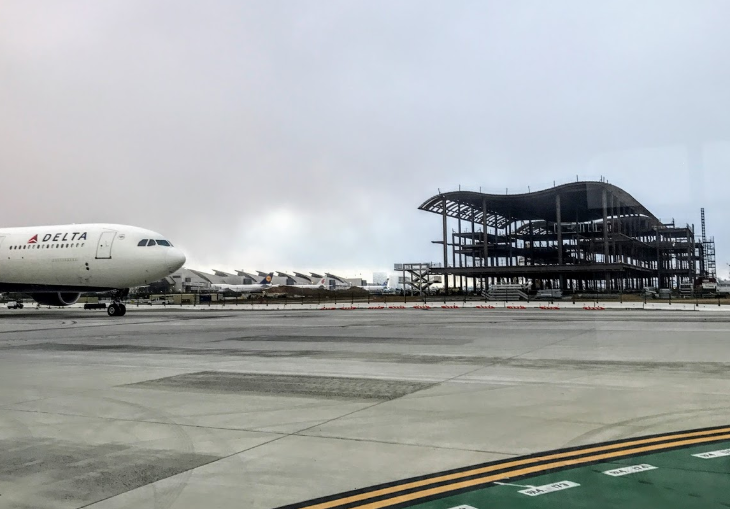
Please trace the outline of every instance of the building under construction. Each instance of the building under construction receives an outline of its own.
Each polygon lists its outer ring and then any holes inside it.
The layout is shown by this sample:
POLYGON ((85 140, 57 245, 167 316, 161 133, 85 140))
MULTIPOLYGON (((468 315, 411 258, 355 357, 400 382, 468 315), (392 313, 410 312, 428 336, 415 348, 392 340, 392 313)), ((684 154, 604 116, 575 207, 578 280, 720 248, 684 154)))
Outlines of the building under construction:
POLYGON ((558 288, 565 292, 622 291, 638 291, 645 287, 677 288, 682 284, 693 284, 698 277, 714 277, 714 241, 705 237, 704 226, 701 239, 695 237, 694 226, 664 223, 627 192, 606 182, 577 182, 525 194, 500 195, 466 191, 442 193, 428 199, 418 208, 441 215, 443 236, 433 243, 443 244, 443 266, 431 268, 432 272, 445 275, 452 288, 486 289, 490 284, 519 282, 531 285, 532 289, 558 288))

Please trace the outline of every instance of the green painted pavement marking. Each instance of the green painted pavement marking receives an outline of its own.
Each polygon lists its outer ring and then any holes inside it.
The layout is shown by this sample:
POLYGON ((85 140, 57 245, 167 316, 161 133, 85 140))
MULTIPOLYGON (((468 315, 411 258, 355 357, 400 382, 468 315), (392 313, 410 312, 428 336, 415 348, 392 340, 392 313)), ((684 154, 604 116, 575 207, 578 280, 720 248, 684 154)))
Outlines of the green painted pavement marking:
MULTIPOLYGON (((542 496, 572 488, 580 489, 580 483, 568 480, 552 480, 548 483, 537 487, 531 484, 517 484, 503 481, 516 481, 546 478, 549 474, 570 471, 577 475, 592 465, 600 465, 606 477, 621 477, 654 471, 658 468, 648 464, 634 464, 626 463, 643 458, 655 458, 674 450, 697 451, 693 457, 695 461, 706 461, 725 457, 722 467, 708 467, 698 470, 713 473, 719 468, 719 472, 725 479, 730 469, 726 464, 730 457, 723 456, 725 449, 710 449, 730 443, 730 426, 717 426, 716 427, 653 435, 555 451, 472 466, 370 487, 285 506, 279 509, 400 509, 420 506, 432 501, 453 499, 461 494, 478 493, 493 485, 518 487, 521 495, 542 496)), ((464 504, 450 508, 469 509, 474 508, 464 504)), ((688 493, 689 497, 702 498, 696 493, 688 493)), ((726 508, 730 506, 721 500, 720 505, 726 508)), ((601 474, 601 470, 593 469, 595 474, 601 474)), ((677 468, 671 464, 667 468, 677 468)))
POLYGON ((478 509, 521 508, 568 509, 577 508, 666 509, 708 508, 729 509, 730 502, 730 441, 625 458, 543 474, 537 476, 505 480, 494 485, 426 502, 402 506, 411 509, 449 509, 457 507, 478 509), (622 472, 622 475, 608 475, 607 471, 622 472))

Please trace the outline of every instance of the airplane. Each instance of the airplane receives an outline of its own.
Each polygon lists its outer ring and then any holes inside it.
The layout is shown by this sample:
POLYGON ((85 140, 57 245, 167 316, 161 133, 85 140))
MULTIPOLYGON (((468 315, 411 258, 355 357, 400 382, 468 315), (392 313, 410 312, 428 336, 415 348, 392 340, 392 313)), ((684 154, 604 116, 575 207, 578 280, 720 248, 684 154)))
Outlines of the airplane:
POLYGON ((327 289, 327 282, 326 278, 320 278, 317 284, 302 284, 284 285, 288 288, 309 289, 327 289))
POLYGON ((385 282, 380 285, 368 285, 360 286, 356 287, 364 290, 370 293, 389 293, 389 289, 388 287, 389 281, 389 277, 385 282))
POLYGON ((211 284, 212 289, 220 292, 241 293, 260 293, 268 289, 275 287, 279 285, 272 285, 271 282, 273 277, 273 273, 268 273, 259 283, 251 284, 241 284, 237 285, 233 284, 211 284))
POLYGON ((122 302, 131 288, 152 283, 168 276, 183 266, 187 257, 161 234, 134 226, 111 224, 74 224, 66 225, 6 228, 0 228, 0 292, 14 292, 28 294, 39 304, 53 306, 69 306, 77 302, 82 292, 112 292, 113 303, 106 309, 109 316, 124 316, 127 308, 122 302))

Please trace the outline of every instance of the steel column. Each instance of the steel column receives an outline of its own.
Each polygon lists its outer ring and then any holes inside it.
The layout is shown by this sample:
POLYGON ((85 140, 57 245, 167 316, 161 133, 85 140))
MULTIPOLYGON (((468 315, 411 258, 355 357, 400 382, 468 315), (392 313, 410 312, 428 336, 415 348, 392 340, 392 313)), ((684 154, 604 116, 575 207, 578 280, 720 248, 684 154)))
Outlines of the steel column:
POLYGON ((483 198, 482 207, 482 211, 483 233, 484 239, 483 248, 484 266, 488 266, 488 228, 487 217, 486 198, 483 198))
POLYGON ((442 198, 443 217, 443 221, 442 225, 443 231, 443 256, 444 278, 444 284, 445 292, 448 296, 449 290, 448 279, 448 275, 446 272, 448 265, 448 249, 447 226, 447 202, 445 197, 442 198))
MULTIPOLYGON (((462 241, 463 243, 462 234, 462 219, 461 215, 462 209, 462 205, 460 201, 458 204, 458 233, 459 251, 458 261, 459 259, 458 267, 461 268, 463 267, 463 254, 462 241)), ((459 288, 463 293, 463 276, 459 274, 459 288)))

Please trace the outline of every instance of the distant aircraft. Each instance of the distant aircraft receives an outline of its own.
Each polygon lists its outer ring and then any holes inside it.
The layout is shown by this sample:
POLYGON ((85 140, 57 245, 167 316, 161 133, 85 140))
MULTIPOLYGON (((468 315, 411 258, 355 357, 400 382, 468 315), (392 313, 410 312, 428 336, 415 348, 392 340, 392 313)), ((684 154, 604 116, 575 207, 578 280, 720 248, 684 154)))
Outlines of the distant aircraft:
POLYGON ((302 284, 284 285, 288 288, 309 289, 327 289, 326 278, 321 278, 317 284, 302 284))
POLYGON ((124 316, 127 307, 120 301, 128 294, 130 288, 152 283, 168 276, 180 268, 186 260, 186 256, 159 233, 132 226, 112 224, 74 224, 0 229, 0 292, 13 292, 29 294, 39 304, 53 306, 69 306, 77 302, 82 292, 112 292, 114 302, 106 309, 109 316, 124 316))
POLYGON ((370 293, 389 293, 390 289, 388 288, 389 280, 390 279, 386 279, 386 281, 380 285, 368 285, 360 286, 356 287, 364 290, 370 293))
POLYGON ((276 287, 278 285, 272 285, 271 283, 273 276, 273 272, 266 275, 259 283, 234 285, 230 284, 212 284, 211 288, 219 292, 242 293, 260 293, 268 289, 276 287))

